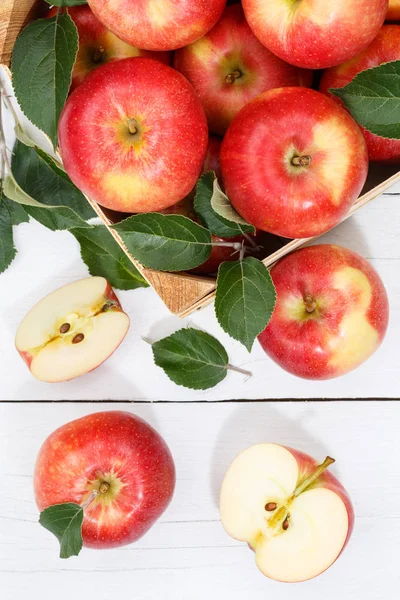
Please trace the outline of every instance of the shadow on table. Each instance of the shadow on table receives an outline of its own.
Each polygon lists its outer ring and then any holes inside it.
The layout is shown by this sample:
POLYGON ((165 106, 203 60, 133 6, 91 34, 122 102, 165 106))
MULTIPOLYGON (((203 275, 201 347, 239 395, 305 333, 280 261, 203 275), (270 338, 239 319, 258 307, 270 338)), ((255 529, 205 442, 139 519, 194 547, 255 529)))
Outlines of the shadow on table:
POLYGON ((211 462, 210 483, 211 491, 214 502, 218 506, 221 485, 226 472, 230 464, 241 451, 254 444, 266 442, 276 443, 302 451, 312 456, 317 460, 322 462, 329 452, 322 442, 316 437, 311 435, 304 425, 315 412, 311 404, 301 414, 300 418, 289 418, 278 410, 279 404, 266 402, 253 404, 250 400, 248 405, 242 404, 225 422, 222 427, 214 449, 211 462))

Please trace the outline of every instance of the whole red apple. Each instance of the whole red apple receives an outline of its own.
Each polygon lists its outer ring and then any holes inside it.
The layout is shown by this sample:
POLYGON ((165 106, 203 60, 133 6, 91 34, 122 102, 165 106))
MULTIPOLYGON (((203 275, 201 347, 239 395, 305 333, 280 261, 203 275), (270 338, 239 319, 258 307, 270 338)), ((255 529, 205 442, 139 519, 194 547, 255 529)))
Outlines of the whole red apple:
POLYGON ((387 14, 386 19, 390 21, 396 21, 400 20, 400 0, 389 0, 389 6, 387 14))
POLYGON ((39 380, 51 383, 66 381, 92 371, 110 357, 123 340, 129 328, 130 319, 123 310, 109 283, 102 277, 89 277, 66 285, 52 292, 35 305, 27 314, 18 328, 15 339, 16 348, 33 375, 39 380))
POLYGON ((311 85, 311 72, 302 70, 286 63, 273 54, 259 42, 252 32, 246 21, 240 3, 226 8, 220 20, 209 33, 192 44, 177 51, 174 56, 174 67, 186 76, 198 93, 203 105, 208 120, 210 131, 223 135, 234 117, 245 104, 267 90, 284 86, 311 85))
MULTIPOLYGON (((68 12, 77 27, 79 38, 79 47, 72 75, 71 91, 81 83, 88 73, 106 62, 124 58, 141 56, 150 57, 160 61, 166 64, 170 64, 171 56, 170 52, 151 52, 139 49, 122 41, 107 29, 104 24, 99 21, 87 5, 72 6, 68 8, 68 12)), ((60 8, 54 7, 48 11, 46 16, 51 17, 55 16, 60 8)))
POLYGON ((321 234, 336 225, 346 214, 357 198, 365 182, 368 169, 368 157, 365 141, 358 125, 346 111, 329 98, 311 89, 291 87, 267 91, 245 106, 234 119, 223 140, 221 151, 221 169, 227 195, 238 213, 257 228, 286 238, 305 238, 321 234))
POLYGON ((220 16, 226 4, 226 0, 88 0, 89 5, 97 17, 112 31, 121 39, 128 43, 143 49, 160 51, 165 50, 173 50, 189 44, 206 34, 214 25, 220 16))
POLYGON ((254 551, 257 565, 263 574, 273 579, 284 582, 299 582, 313 578, 328 569, 342 553, 352 533, 354 521, 354 513, 351 501, 344 487, 326 468, 335 461, 329 457, 320 465, 311 457, 297 450, 270 443, 261 443, 246 449, 235 458, 227 472, 222 485, 220 497, 220 509, 222 524, 229 535, 238 540, 247 542, 254 551))
MULTIPOLYGON (((339 88, 343 87, 347 84, 361 71, 378 66, 383 63, 400 60, 400 25, 384 25, 377 36, 368 48, 355 57, 343 64, 339 66, 328 69, 323 74, 320 85, 320 91, 329 95, 329 88, 339 88)), ((394 139, 382 138, 362 128, 367 145, 370 161, 396 162, 400 162, 400 141, 394 139)), ((340 104, 343 102, 336 96, 330 96, 340 104)))
POLYGON ((168 447, 163 439, 148 423, 131 413, 119 411, 95 413, 65 424, 51 434, 42 445, 37 459, 34 476, 34 489, 37 506, 41 511, 51 505, 72 502, 83 505, 94 492, 99 492, 84 510, 82 533, 84 546, 95 548, 110 548, 132 543, 142 537, 167 508, 173 495, 175 483, 175 472, 174 463, 168 447))
POLYGON ((365 259, 352 251, 333 245, 318 245, 298 250, 279 261, 271 270, 271 276, 277 291, 277 303, 270 322, 258 339, 267 354, 284 369, 295 375, 308 379, 328 379, 342 375, 357 367, 369 358, 381 344, 387 330, 389 310, 387 294, 379 275, 365 259))
POLYGON ((91 73, 79 87, 68 98, 59 121, 59 142, 62 159, 66 170, 73 182, 85 193, 101 205, 116 211, 141 213, 161 210, 176 203, 188 194, 194 186, 200 173, 207 146, 207 122, 200 102, 190 83, 179 73, 170 67, 150 58, 127 58, 103 65, 91 73))
POLYGON ((388 0, 338 0, 334 1, 324 0, 241 0, 247 21, 258 39, 275 54, 285 61, 303 68, 320 69, 340 64, 356 55, 369 45, 377 34, 384 21, 388 6, 388 0))

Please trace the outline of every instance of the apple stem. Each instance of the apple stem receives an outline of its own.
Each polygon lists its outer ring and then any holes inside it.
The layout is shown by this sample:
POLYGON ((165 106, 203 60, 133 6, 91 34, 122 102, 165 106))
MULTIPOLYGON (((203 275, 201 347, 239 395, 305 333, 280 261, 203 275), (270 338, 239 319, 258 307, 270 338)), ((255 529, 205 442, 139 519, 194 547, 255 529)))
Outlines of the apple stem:
POLYGON ((317 305, 314 299, 310 295, 306 295, 304 299, 306 310, 309 313, 311 313, 316 309, 317 305))
POLYGON ((320 476, 329 466, 335 462, 335 459, 328 456, 323 463, 317 466, 313 473, 304 479, 296 488, 293 494, 292 498, 298 497, 302 493, 316 481, 320 476))
POLYGON ((129 132, 133 135, 137 133, 138 129, 137 128, 137 122, 135 119, 129 118, 127 120, 128 128, 129 132))
POLYGON ((229 370, 242 374, 248 377, 252 377, 252 372, 248 371, 238 367, 228 364, 226 368, 229 370))
POLYGON ((82 510, 85 510, 89 504, 93 501, 96 496, 98 496, 99 492, 96 490, 94 490, 91 494, 87 500, 82 506, 82 510))
POLYGON ((294 156, 291 161, 292 166, 299 166, 304 167, 309 166, 312 160, 311 156, 307 155, 302 155, 304 156, 294 156))
POLYGON ((231 247, 236 251, 240 251, 242 248, 242 243, 240 242, 212 242, 211 245, 217 247, 231 247))
POLYGON ((93 58, 93 62, 97 63, 101 60, 102 56, 105 52, 105 48, 102 46, 100 46, 94 53, 93 58))
POLYGON ((256 243, 249 234, 245 233, 244 236, 248 242, 256 252, 263 248, 262 247, 256 244, 256 243))
POLYGON ((242 75, 241 71, 237 70, 234 70, 234 71, 228 74, 225 78, 225 82, 229 84, 234 84, 236 80, 240 78, 242 75))

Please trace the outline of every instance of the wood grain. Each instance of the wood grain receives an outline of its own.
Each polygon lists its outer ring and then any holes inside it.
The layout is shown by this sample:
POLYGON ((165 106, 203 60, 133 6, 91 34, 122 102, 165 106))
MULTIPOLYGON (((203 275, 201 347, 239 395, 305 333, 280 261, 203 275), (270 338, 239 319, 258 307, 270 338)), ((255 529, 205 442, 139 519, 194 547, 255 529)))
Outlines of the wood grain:
POLYGON ((0 5, 0 62, 8 66, 10 63, 12 49, 16 39, 23 27, 33 18, 37 16, 43 9, 43 5, 37 0, 1 0, 0 5))
POLYGON ((83 600, 92 597, 150 600, 205 600, 266 600, 307 600, 321 598, 325 600, 373 600, 394 599, 400 583, 398 561, 400 542, 400 472, 397 465, 400 452, 400 403, 371 402, 361 407, 359 403, 260 404, 248 403, 209 405, 84 405, 0 405, 0 465, 2 489, 0 507, 0 575, 2 600, 25 600, 28 594, 31 599, 83 600), (34 502, 32 474, 37 453, 44 440, 53 430, 66 422, 92 412, 117 409, 128 410, 136 413, 157 428, 170 446, 177 467, 177 487, 171 505, 154 527, 136 544, 109 551, 83 550, 79 557, 66 560, 58 559, 57 540, 37 523, 38 513, 34 502), (298 448, 320 460, 329 454, 337 460, 332 469, 346 487, 354 503, 356 515, 355 529, 348 547, 332 568, 312 581, 290 587, 266 579, 257 571, 253 555, 244 544, 231 539, 224 531, 219 520, 218 498, 221 481, 230 462, 240 451, 252 444, 270 441, 298 448))

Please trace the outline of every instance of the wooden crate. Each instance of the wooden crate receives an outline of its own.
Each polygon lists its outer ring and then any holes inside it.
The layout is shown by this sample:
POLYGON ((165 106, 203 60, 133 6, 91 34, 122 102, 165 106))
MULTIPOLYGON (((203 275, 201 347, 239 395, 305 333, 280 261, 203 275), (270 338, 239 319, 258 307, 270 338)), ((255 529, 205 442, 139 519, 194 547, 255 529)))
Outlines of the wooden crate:
MULTIPOLYGON (((197 276, 184 273, 166 273, 143 268, 129 253, 118 233, 109 228, 116 219, 112 211, 107 211, 88 198, 88 200, 120 246, 158 294, 171 312, 181 317, 186 316, 210 303, 215 298, 215 278, 197 276)), ((46 4, 40 0, 0 0, 0 62, 8 66, 10 62, 11 53, 16 37, 29 20, 38 17, 45 9, 46 4)), ((398 166, 380 165, 371 165, 367 182, 359 198, 348 214, 347 219, 363 206, 380 195, 396 182, 400 180, 400 174, 398 166)), ((299 239, 290 241, 280 249, 264 259, 264 264, 269 267, 288 253, 309 243, 318 237, 308 239, 299 239)))

